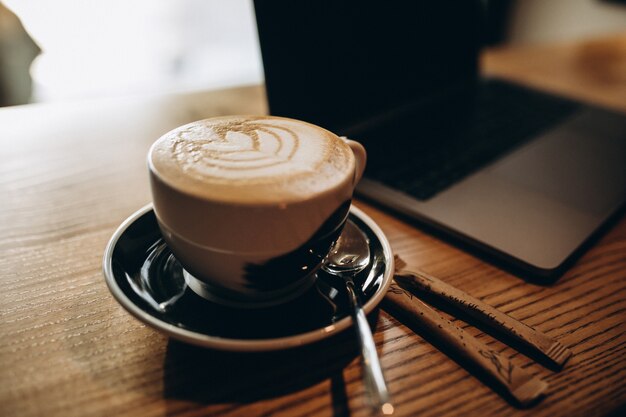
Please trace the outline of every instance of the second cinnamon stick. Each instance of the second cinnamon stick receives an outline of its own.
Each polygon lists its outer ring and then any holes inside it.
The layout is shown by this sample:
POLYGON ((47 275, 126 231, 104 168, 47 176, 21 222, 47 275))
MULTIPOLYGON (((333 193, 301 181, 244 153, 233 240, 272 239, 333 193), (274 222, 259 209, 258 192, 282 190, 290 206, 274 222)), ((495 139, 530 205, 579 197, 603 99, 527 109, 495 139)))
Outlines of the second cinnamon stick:
POLYGON ((462 329, 456 326, 420 300, 393 282, 385 297, 384 303, 393 310, 399 311, 404 316, 409 318, 414 323, 439 339, 457 354, 480 368, 522 405, 527 406, 541 397, 546 391, 548 384, 527 371, 516 366, 509 360, 487 346, 462 329))

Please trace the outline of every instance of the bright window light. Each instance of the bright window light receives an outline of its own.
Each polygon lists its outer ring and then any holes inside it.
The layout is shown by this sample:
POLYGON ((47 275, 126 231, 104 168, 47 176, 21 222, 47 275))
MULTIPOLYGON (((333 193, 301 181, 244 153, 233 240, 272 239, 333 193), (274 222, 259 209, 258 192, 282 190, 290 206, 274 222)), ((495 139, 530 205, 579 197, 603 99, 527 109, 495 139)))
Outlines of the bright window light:
POLYGON ((4 0, 5 5, 18 15, 26 29, 43 50, 31 68, 34 84, 34 101, 44 101, 90 97, 206 89, 243 84, 254 84, 264 81, 252 0, 57 0, 49 2, 38 0, 4 0))

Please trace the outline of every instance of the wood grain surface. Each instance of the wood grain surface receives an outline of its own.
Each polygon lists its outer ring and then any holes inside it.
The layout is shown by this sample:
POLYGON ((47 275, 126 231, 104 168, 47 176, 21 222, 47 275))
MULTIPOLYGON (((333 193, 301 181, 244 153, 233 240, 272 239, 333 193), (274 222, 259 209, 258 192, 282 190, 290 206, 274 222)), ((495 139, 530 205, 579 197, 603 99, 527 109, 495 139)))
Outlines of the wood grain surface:
MULTIPOLYGON (((37 105, 0 109, 0 416, 369 416, 356 349, 350 331, 318 344, 283 352, 242 354, 201 349, 169 340, 132 318, 109 294, 101 272, 103 249, 116 227, 129 215, 150 200, 145 158, 149 145, 163 132, 189 121, 218 114, 266 113, 263 88, 256 86, 214 92, 37 105)), ((376 322, 375 338, 399 416, 581 416, 620 415, 626 402, 626 220, 622 217, 553 285, 530 283, 391 214, 358 200, 356 204, 374 218, 386 233, 394 250, 406 261, 521 320, 568 346, 575 353, 564 369, 557 373, 459 319, 451 320, 510 361, 549 383, 546 399, 529 409, 516 408, 481 378, 427 342, 428 334, 418 334, 384 311, 373 317, 376 322)), ((499 75, 626 112, 626 35, 565 45, 487 51, 483 59, 486 74, 499 75)))

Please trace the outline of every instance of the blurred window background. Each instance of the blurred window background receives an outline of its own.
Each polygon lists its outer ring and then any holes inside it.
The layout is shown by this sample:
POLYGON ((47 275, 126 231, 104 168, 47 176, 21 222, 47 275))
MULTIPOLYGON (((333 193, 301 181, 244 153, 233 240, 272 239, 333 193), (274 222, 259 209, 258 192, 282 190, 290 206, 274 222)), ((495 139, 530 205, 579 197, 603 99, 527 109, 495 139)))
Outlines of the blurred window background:
POLYGON ((46 101, 156 92, 166 92, 205 89, 262 82, 263 75, 252 1, 248 0, 41 0, 0 0, 20 18, 24 27, 42 51, 31 67, 33 82, 32 101, 46 101))
MULTIPOLYGON (((245 84, 256 84, 263 81, 262 63, 258 43, 252 0, 0 0, 0 105, 109 96, 209 89, 245 84), (33 58, 30 74, 33 80, 31 93, 28 69, 33 58), (20 19, 26 32, 19 32, 20 19)), ((489 30, 486 40, 488 44, 562 41, 626 30, 626 8, 623 0, 482 0, 488 6, 489 30)))

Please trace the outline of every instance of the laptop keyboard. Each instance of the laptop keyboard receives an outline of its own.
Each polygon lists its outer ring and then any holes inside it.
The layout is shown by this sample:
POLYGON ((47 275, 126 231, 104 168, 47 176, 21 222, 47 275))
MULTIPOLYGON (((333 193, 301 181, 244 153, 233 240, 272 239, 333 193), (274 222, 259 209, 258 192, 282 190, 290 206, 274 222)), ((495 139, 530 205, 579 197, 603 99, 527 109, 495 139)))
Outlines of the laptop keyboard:
POLYGON ((421 110, 413 116, 404 117, 402 121, 391 121, 367 132, 362 139, 368 151, 368 164, 365 175, 369 178, 406 193, 420 200, 427 200, 463 178, 565 119, 580 107, 578 103, 497 80, 490 80, 483 83, 471 105, 457 105, 457 110, 436 106, 421 110))

